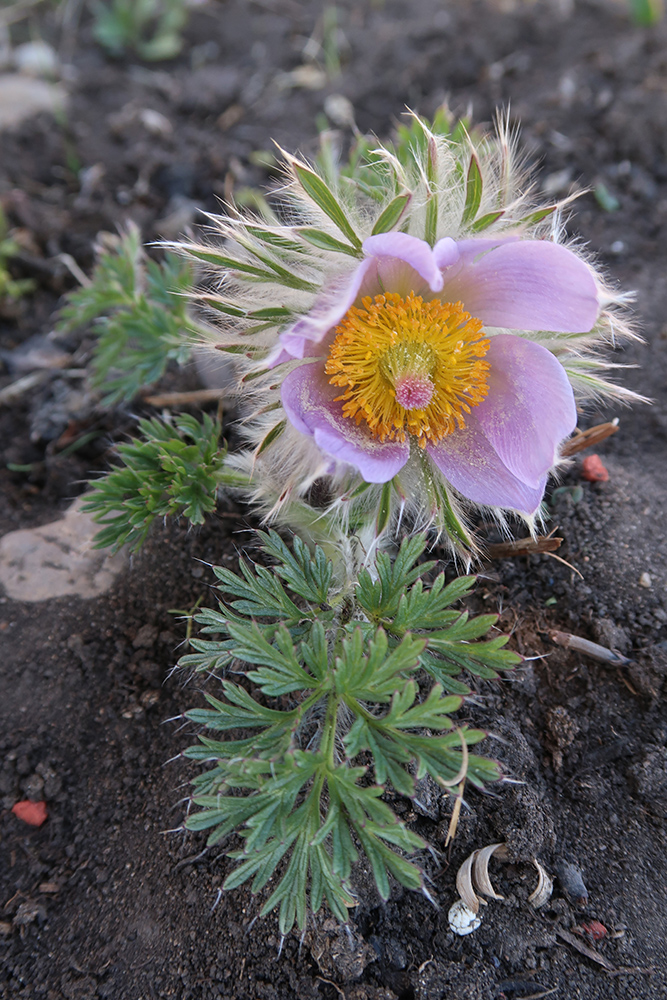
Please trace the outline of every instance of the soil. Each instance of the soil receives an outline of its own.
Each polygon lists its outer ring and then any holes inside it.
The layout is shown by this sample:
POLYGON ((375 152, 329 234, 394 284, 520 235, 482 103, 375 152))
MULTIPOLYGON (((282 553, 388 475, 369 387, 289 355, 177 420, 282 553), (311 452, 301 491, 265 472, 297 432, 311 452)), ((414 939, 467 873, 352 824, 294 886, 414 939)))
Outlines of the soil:
MULTIPOLYGON (((497 105, 510 106, 545 193, 604 186, 618 207, 608 212, 591 193, 578 200, 573 226, 624 289, 636 289, 641 341, 614 353, 613 361, 638 366, 622 374, 624 383, 653 399, 653 405, 586 413, 582 427, 619 416, 621 431, 596 449, 610 473, 607 483, 581 481, 581 458, 574 460, 550 506, 566 565, 546 555, 495 561, 481 575, 473 608, 498 609, 526 663, 503 682, 487 682, 464 713, 492 734, 486 746, 510 778, 486 796, 470 792, 452 849, 443 849, 451 803, 425 786, 419 810, 406 800, 394 802, 436 850, 427 864, 434 903, 396 887, 387 905, 378 900, 362 867, 355 874, 359 904, 342 930, 323 912, 307 928, 281 942, 274 917, 257 919, 260 903, 248 891, 218 892, 230 865, 226 845, 206 851, 203 836, 181 832, 193 766, 178 755, 193 739, 178 717, 203 699, 199 687, 172 673, 186 629, 171 609, 212 601, 210 563, 234 564, 239 549, 254 547, 247 512, 230 503, 197 532, 178 524, 160 525, 106 597, 25 604, 0 597, 1 750, 0 993, 3 998, 299 1000, 483 1000, 536 996, 645 1000, 667 996, 667 716, 665 709, 667 589, 665 525, 667 405, 667 250, 661 234, 667 219, 667 21, 649 29, 632 27, 623 4, 414 0, 337 3, 340 75, 321 78, 321 89, 289 86, 323 28, 323 6, 313 0, 225 0, 193 9, 181 58, 160 66, 108 59, 93 41, 87 18, 63 34, 46 4, 16 32, 37 33, 65 49, 70 102, 66 117, 37 116, 1 136, 0 195, 10 226, 21 228, 27 248, 12 266, 15 276, 35 278, 37 291, 0 320, 0 345, 6 358, 33 335, 50 331, 60 296, 75 283, 59 253, 90 270, 95 235, 135 221, 148 242, 193 220, 193 203, 214 211, 221 195, 268 180, 257 151, 316 148, 317 120, 332 93, 350 99, 359 129, 387 136, 406 105, 428 115, 444 100, 489 122, 497 105), (506 840, 511 864, 492 863, 492 878, 504 901, 490 902, 479 931, 459 939, 448 928, 457 868, 474 847, 506 840), (630 662, 620 669, 552 644, 554 628, 618 649, 630 662), (534 855, 557 877, 550 905, 536 912, 526 902, 536 880, 534 855), (48 819, 39 829, 25 825, 9 810, 24 798, 47 801, 48 819)), ((141 406, 80 416, 68 386, 57 376, 0 413, 0 533, 53 521, 105 464, 108 445, 131 431, 141 406), (73 452, 65 445, 89 430, 97 436, 73 452)), ((197 383, 190 372, 168 377, 178 388, 197 383)), ((0 386, 17 377, 7 368, 0 386)))

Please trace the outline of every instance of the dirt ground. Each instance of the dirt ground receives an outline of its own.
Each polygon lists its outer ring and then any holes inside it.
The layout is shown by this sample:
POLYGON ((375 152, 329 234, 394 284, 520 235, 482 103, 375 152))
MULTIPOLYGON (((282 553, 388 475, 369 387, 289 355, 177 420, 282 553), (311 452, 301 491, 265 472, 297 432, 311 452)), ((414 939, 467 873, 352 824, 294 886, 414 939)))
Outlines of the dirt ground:
MULTIPOLYGON (((212 600, 209 562, 233 565, 238 550, 253 545, 247 513, 231 503, 196 533, 174 523, 159 527, 110 592, 100 599, 62 598, 31 605, 0 596, 0 996, 7 998, 234 1000, 485 1000, 552 996, 566 1000, 652 1000, 667 996, 667 719, 663 698, 667 668, 666 510, 667 344, 667 21, 649 30, 630 26, 621 3, 494 3, 477 0, 338 0, 338 77, 307 61, 322 37, 324 5, 311 0, 220 0, 193 11, 181 58, 158 66, 107 59, 92 40, 87 18, 63 41, 43 4, 30 29, 67 46, 69 106, 64 116, 41 115, 1 134, 0 196, 10 225, 30 234, 14 275, 36 279, 37 291, 0 320, 0 388, 16 378, 7 359, 26 339, 51 330, 60 297, 75 281, 56 256, 64 252, 89 271, 95 235, 134 220, 147 240, 172 235, 231 190, 268 180, 255 154, 279 145, 314 152, 318 119, 332 94, 350 99, 359 128, 386 137, 406 105, 428 115, 445 99, 485 123, 498 105, 511 106, 546 197, 602 185, 617 207, 608 212, 591 193, 580 198, 572 225, 624 289, 637 290, 636 313, 644 341, 617 352, 612 360, 636 366, 622 375, 625 383, 653 400, 653 405, 586 413, 582 427, 619 416, 621 431, 597 449, 611 475, 607 483, 582 482, 577 458, 551 501, 552 522, 565 540, 559 554, 579 572, 547 556, 497 561, 484 568, 473 607, 498 610, 526 663, 504 682, 486 682, 463 714, 492 733, 486 747, 511 779, 484 796, 470 792, 452 851, 443 850, 451 805, 432 793, 418 814, 407 800, 392 802, 436 848, 428 869, 437 906, 398 887, 382 905, 362 867, 355 873, 359 904, 344 930, 321 913, 305 933, 281 941, 274 916, 256 921, 259 904, 247 890, 221 895, 230 842, 206 852, 203 836, 179 831, 194 767, 178 755, 193 739, 177 717, 202 701, 199 684, 170 673, 184 638, 184 625, 170 610, 212 600), (458 866, 472 849, 507 840, 514 863, 493 866, 493 882, 506 899, 486 906, 480 930, 455 938, 446 922, 458 866), (548 633, 556 627, 619 649, 631 662, 619 669, 552 645, 548 633), (533 855, 557 876, 552 902, 537 913, 526 904, 536 878, 533 855), (46 800, 49 817, 39 829, 20 822, 10 808, 24 798, 46 800)), ((109 443, 130 433, 141 405, 106 414, 73 404, 71 386, 56 377, 0 412, 0 534, 53 521, 104 463, 109 443), (63 442, 96 431, 87 445, 69 453, 63 442)), ((195 373, 185 373, 175 384, 195 385, 195 373)))

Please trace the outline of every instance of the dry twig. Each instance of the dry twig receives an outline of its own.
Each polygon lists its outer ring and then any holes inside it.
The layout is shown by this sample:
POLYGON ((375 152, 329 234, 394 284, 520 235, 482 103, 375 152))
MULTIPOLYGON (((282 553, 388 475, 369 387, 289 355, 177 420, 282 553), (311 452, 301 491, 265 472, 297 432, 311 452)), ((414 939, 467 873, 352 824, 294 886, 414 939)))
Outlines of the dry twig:
POLYGON ((618 417, 612 421, 600 424, 590 428, 585 431, 576 431, 573 437, 568 440, 561 448, 561 453, 562 457, 569 457, 585 449, 596 445, 618 431, 618 417))
POLYGON ((225 395, 225 390, 221 389, 202 389, 184 392, 179 392, 165 393, 157 395, 145 396, 143 401, 148 404, 157 407, 172 407, 176 408, 194 404, 201 404, 218 401, 225 395))
POLYGON ((486 545, 486 553, 490 559, 495 559, 544 553, 551 553, 558 549, 564 540, 551 534, 534 538, 528 537, 516 540, 494 544, 486 545))
POLYGON ((632 661, 615 650, 609 649, 584 638, 560 631, 554 631, 549 634, 552 642, 565 648, 571 649, 582 654, 603 662, 616 665, 627 665, 632 661))

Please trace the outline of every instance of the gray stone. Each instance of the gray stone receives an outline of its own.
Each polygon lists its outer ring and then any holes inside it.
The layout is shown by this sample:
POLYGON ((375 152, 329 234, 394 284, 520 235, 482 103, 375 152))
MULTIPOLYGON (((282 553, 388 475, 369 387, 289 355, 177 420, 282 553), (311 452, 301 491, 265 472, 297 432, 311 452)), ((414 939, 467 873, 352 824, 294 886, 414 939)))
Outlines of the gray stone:
POLYGON ((122 550, 113 556, 106 550, 93 549, 94 537, 101 528, 92 520, 92 515, 81 510, 83 497, 74 503, 60 520, 37 528, 12 531, 0 539, 0 582, 9 598, 30 602, 37 602, 64 596, 97 597, 109 590, 126 563, 128 554, 122 550))

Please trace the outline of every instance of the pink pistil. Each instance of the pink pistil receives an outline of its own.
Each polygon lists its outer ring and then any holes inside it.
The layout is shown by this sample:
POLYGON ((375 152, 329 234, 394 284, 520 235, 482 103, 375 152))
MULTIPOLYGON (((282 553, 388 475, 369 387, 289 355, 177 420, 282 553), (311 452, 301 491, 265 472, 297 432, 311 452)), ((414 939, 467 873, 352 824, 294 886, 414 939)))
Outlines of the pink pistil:
POLYGON ((433 396, 434 386, 432 382, 428 377, 420 375, 407 375, 396 382, 395 389, 395 401, 406 410, 423 409, 428 406, 433 396))

